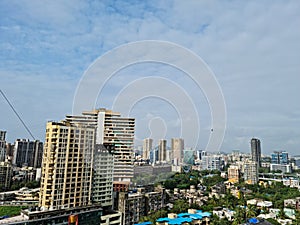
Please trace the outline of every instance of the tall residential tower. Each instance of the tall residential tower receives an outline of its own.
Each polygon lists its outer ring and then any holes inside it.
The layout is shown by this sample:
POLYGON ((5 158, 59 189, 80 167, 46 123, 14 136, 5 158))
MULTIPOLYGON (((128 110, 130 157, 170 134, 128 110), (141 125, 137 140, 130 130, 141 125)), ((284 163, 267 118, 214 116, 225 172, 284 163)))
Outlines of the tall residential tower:
POLYGON ((40 200, 39 205, 47 209, 51 209, 68 208, 88 205, 92 203, 100 203, 103 207, 108 206, 112 206, 112 200, 113 180, 129 183, 133 175, 133 149, 134 127, 134 118, 123 118, 120 114, 104 109, 98 109, 88 112, 83 112, 82 115, 72 115, 66 116, 66 119, 60 122, 47 122, 46 139, 43 157, 43 164, 41 185, 40 200))
POLYGON ((43 143, 37 140, 31 141, 27 139, 18 139, 14 142, 13 153, 13 164, 19 167, 21 167, 24 165, 36 168, 41 168, 43 149, 43 143))
POLYGON ((114 181, 119 182, 118 181, 131 183, 130 182, 133 177, 134 144, 135 120, 134 118, 130 118, 122 117, 120 113, 115 112, 102 108, 91 111, 83 112, 81 116, 67 116, 66 121, 72 123, 76 123, 84 121, 85 123, 93 125, 96 127, 96 144, 110 145, 114 146, 114 153, 113 151, 114 159, 114 181))
POLYGON ((178 164, 182 162, 183 162, 183 157, 184 143, 184 139, 180 138, 172 138, 171 141, 171 148, 173 155, 172 153, 172 158, 174 162, 174 164, 178 164))
POLYGON ((253 138, 251 140, 251 149, 252 161, 256 162, 258 167, 262 166, 261 165, 261 143, 259 139, 253 138))
POLYGON ((89 205, 91 203, 92 189, 93 159, 95 144, 95 127, 85 124, 71 124, 65 121, 60 122, 48 122, 46 128, 46 138, 44 148, 40 196, 39 201, 39 206, 45 209, 53 209, 70 208, 89 205))
POLYGON ((165 139, 161 139, 159 140, 158 149, 158 161, 162 162, 165 161, 166 161, 167 151, 167 141, 165 139))
POLYGON ((149 138, 147 138, 143 140, 143 159, 145 160, 149 160, 150 158, 150 153, 152 149, 153 139, 149 138))

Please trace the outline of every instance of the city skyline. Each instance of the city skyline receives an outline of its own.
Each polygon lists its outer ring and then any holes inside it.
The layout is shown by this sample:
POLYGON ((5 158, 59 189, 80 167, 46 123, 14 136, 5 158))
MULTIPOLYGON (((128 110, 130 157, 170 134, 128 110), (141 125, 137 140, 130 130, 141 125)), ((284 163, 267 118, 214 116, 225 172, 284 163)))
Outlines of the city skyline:
MULTIPOLYGON (((45 126, 47 121, 52 120, 58 121, 63 115, 72 114, 73 99, 82 75, 96 59, 112 49, 130 42, 149 40, 159 40, 173 42, 190 50, 202 58, 213 72, 223 92, 227 111, 227 126, 224 141, 219 151, 230 152, 236 148, 244 152, 250 152, 250 138, 256 137, 262 140, 262 154, 271 154, 274 150, 286 151, 295 156, 300 149, 300 107, 297 100, 300 88, 300 66, 298 60, 300 52, 300 17, 299 13, 300 3, 295 1, 259 2, 261 1, 241 2, 203 1, 186 3, 174 1, 160 2, 150 1, 140 2, 130 5, 123 1, 113 3, 73 2, 48 2, 46 8, 44 3, 35 2, 1 1, 0 6, 0 41, 0 66, 1 88, 13 104, 37 139, 45 141, 45 126)), ((197 149, 205 149, 209 136, 212 131, 210 111, 204 93, 180 70, 156 63, 146 63, 124 68, 116 73, 101 91, 96 102, 97 107, 111 108, 116 96, 131 83, 141 78, 155 76, 170 80, 184 89, 191 98, 199 115, 201 128, 197 149)), ((188 119, 194 120, 198 118, 180 118, 173 106, 162 99, 148 97, 135 104, 129 116, 136 118, 136 145, 141 144, 141 140, 148 137, 155 140, 182 137, 185 141, 185 145, 193 147, 194 136, 181 136, 181 122, 189 123, 188 119)), ((5 140, 12 142, 18 138, 31 138, 1 96, 0 104, 1 112, 0 129, 7 131, 5 140)), ((136 93, 144 93, 141 87, 135 89, 136 93)))

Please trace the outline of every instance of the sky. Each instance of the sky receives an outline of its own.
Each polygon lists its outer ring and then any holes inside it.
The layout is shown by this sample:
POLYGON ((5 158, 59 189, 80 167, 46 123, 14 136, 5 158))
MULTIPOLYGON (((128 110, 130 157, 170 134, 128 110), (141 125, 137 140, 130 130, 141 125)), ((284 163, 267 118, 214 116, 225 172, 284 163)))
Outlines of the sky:
MULTIPOLYGON (((44 141, 46 122, 51 120, 58 121, 64 119, 65 115, 73 113, 74 99, 85 77, 98 64, 98 71, 103 71, 100 65, 104 57, 116 49, 138 42, 151 41, 174 45, 187 50, 201 59, 210 72, 210 78, 214 78, 221 91, 226 109, 226 114, 212 108, 214 98, 210 96, 209 91, 216 93, 217 89, 204 80, 199 86, 192 76, 178 66, 183 61, 190 62, 192 68, 196 67, 189 58, 174 57, 172 63, 165 63, 158 60, 140 62, 120 67, 112 74, 95 73, 94 79, 102 80, 106 77, 97 90, 98 96, 91 96, 97 108, 103 107, 120 110, 120 114, 136 118, 136 145, 140 144, 142 139, 150 137, 157 141, 162 138, 168 139, 168 146, 172 137, 184 137, 186 147, 205 149, 213 132, 219 132, 218 124, 212 127, 213 112, 226 119, 226 126, 224 138, 219 134, 220 148, 212 150, 228 152, 235 150, 250 152, 250 138, 255 137, 261 140, 263 154, 269 154, 276 150, 286 150, 292 155, 300 154, 300 106, 299 102, 300 86, 300 2, 295 0, 270 1, 266 0, 248 1, 204 1, 73 1, 2 0, 0 4, 0 87, 37 139, 44 141)), ((0 130, 7 130, 7 141, 12 142, 18 138, 31 138, 2 96, 0 96, 0 130)), ((128 49, 109 63, 115 63, 120 58, 124 61, 132 56, 133 49, 128 49)), ((149 53, 142 52, 141 59, 149 53)), ((161 50, 163 56, 169 53, 161 50)))

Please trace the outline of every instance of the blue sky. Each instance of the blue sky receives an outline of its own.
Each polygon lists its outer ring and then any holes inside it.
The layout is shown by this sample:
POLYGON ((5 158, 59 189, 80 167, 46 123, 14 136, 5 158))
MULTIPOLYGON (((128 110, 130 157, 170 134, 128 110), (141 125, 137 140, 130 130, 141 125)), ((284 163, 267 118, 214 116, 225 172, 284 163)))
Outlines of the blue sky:
MULTIPOLYGON (((261 138, 263 153, 270 153, 275 150, 285 150, 297 155, 300 148, 300 106, 299 102, 300 86, 300 1, 134 1, 0 1, 0 86, 32 131, 37 139, 44 140, 46 120, 62 120, 66 114, 72 113, 73 98, 77 87, 85 71, 96 59, 112 49, 130 42, 148 40, 158 40, 172 42, 191 50, 203 59, 214 73, 223 92, 227 111, 227 127, 221 150, 229 152, 235 148, 249 153, 249 140, 253 137, 261 138)), ((211 129, 210 111, 204 93, 198 88, 180 71, 175 68, 157 63, 146 63, 125 68, 118 72, 106 83, 97 100, 97 106, 111 107, 114 100, 128 84, 144 77, 162 77, 176 83, 190 95, 198 113, 201 126, 197 143, 198 148, 205 149, 211 129)), ((130 116, 136 117, 136 135, 138 144, 140 139, 151 136, 157 139, 181 136, 179 115, 170 103, 158 98, 146 98, 133 106, 130 116)), ((3 98, 0 98, 0 130, 7 130, 7 141, 13 141, 17 138, 30 138, 3 98)), ((183 135, 187 146, 193 146, 193 130, 183 135)), ((136 93, 143 93, 143 88, 135 88, 136 93)))

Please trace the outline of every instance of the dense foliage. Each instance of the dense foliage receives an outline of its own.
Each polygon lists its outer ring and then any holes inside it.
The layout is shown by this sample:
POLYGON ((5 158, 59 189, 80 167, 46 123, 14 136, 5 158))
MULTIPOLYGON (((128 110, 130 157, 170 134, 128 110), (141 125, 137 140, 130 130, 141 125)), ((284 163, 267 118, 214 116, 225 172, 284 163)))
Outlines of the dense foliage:
POLYGON ((10 216, 8 217, 19 215, 21 210, 21 209, 28 208, 24 206, 0 206, 0 216, 10 216))
POLYGON ((36 188, 40 187, 40 183, 37 181, 21 182, 17 182, 16 180, 11 186, 10 190, 18 190, 23 187, 34 188, 36 188))

